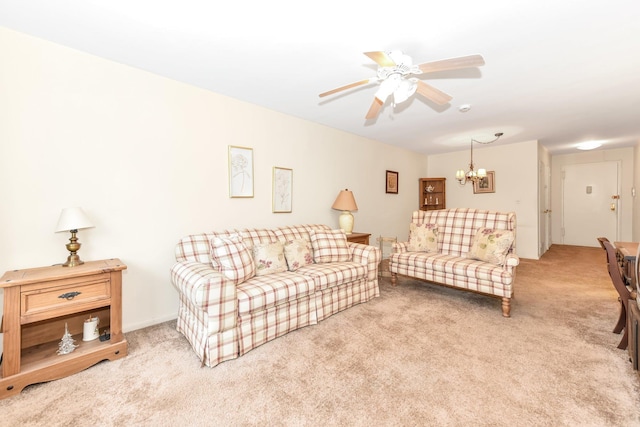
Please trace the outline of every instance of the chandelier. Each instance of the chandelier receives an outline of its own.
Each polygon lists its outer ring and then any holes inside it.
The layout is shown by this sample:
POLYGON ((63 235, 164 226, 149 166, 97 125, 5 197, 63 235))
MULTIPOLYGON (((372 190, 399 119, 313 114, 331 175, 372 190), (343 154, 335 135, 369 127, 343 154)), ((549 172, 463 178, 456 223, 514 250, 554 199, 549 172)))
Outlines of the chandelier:
POLYGON ((498 140, 504 133, 500 132, 495 134, 495 138, 493 140, 485 142, 478 141, 472 138, 471 141, 470 153, 471 153, 469 166, 469 170, 466 172, 462 169, 456 170, 456 178, 461 185, 465 185, 468 181, 474 183, 487 176, 486 169, 480 167, 477 171, 474 169, 473 156, 473 144, 474 142, 485 145, 492 143, 498 140))

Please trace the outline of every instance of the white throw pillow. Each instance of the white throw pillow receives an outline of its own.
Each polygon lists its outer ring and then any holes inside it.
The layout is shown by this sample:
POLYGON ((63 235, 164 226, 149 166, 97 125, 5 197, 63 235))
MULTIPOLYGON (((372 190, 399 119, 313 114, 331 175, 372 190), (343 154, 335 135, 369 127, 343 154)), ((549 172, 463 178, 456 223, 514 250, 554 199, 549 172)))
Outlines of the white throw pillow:
POLYGON ((410 223, 410 230, 408 246, 408 251, 438 252, 438 228, 436 224, 420 224, 410 223))
POLYGON ((312 264, 313 262, 313 256, 310 242, 305 239, 294 239, 286 243, 284 247, 284 252, 289 271, 294 271, 305 265, 312 264))
POLYGON ((312 230, 309 232, 313 253, 314 262, 318 263, 339 262, 351 261, 351 254, 348 247, 346 236, 343 230, 312 230))
POLYGON ((515 236, 512 231, 480 227, 477 231, 472 241, 471 249, 467 254, 467 258, 483 261, 498 265, 504 265, 506 256, 514 241, 515 236))
POLYGON ((276 242, 274 243, 260 243, 253 246, 253 257, 256 267, 256 276, 258 276, 285 271, 287 270, 287 266, 284 254, 284 246, 282 242, 276 242))
POLYGON ((227 237, 213 237, 211 240, 211 250, 212 266, 219 271, 228 279, 237 284, 241 283, 255 276, 255 266, 252 255, 243 242, 241 237, 236 233, 227 237))

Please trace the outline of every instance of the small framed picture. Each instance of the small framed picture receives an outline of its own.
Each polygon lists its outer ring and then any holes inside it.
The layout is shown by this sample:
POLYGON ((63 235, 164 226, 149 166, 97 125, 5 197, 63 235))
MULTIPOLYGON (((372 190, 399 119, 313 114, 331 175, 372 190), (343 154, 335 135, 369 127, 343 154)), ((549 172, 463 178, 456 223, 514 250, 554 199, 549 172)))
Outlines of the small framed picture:
POLYGON ((273 213, 292 213, 292 195, 293 173, 292 169, 277 167, 273 167, 273 192, 272 207, 273 213))
POLYGON ((474 194, 491 193, 495 193, 495 171, 487 171, 487 176, 479 179, 479 180, 474 182, 473 185, 474 194))
POLYGON ((252 148, 233 146, 229 146, 228 157, 229 181, 229 195, 231 198, 250 197, 254 197, 253 174, 253 152, 252 148))
POLYGON ((398 172, 387 170, 386 173, 386 193, 397 194, 398 194, 398 190, 399 176, 398 172))

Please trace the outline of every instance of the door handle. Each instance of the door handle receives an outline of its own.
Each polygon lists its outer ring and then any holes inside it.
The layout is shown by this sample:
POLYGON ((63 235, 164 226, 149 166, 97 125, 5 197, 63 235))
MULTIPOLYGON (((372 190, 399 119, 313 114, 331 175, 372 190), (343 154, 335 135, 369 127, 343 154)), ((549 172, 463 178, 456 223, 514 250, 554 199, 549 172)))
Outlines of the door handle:
POLYGON ((611 203, 610 208, 611 211, 615 211, 616 210, 615 203, 611 203))

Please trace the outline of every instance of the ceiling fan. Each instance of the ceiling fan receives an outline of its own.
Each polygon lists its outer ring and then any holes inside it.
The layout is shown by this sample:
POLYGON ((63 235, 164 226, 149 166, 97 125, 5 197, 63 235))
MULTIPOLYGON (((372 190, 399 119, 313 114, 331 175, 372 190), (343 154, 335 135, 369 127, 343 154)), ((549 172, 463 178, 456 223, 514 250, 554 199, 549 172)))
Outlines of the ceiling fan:
POLYGON ((377 117, 383 105, 389 96, 393 95, 394 105, 405 101, 416 92, 439 105, 445 104, 451 100, 451 96, 417 78, 409 76, 433 72, 481 66, 485 63, 482 55, 472 55, 435 61, 414 65, 411 57, 400 51, 385 52, 381 51, 363 53, 378 64, 377 76, 342 86, 320 94, 321 98, 348 89, 367 84, 380 82, 380 85, 365 119, 373 119, 377 117))

